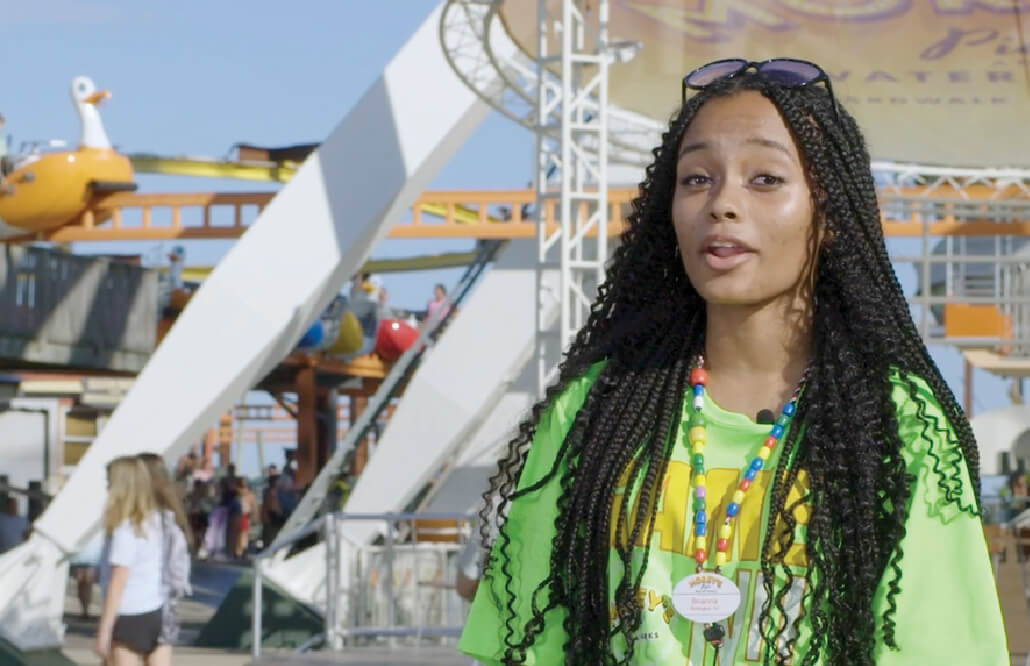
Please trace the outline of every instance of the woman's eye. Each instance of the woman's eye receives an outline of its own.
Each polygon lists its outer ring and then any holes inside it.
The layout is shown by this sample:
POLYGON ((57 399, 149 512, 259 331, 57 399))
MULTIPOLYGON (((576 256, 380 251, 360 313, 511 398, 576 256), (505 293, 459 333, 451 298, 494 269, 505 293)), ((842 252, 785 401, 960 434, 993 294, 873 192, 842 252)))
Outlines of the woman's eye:
POLYGON ((691 174, 684 176, 681 180, 681 184, 688 187, 703 186, 709 182, 709 177, 699 174, 691 174))
POLYGON ((761 174, 752 179, 757 185, 769 187, 779 185, 783 183, 784 179, 780 177, 767 174, 761 174))

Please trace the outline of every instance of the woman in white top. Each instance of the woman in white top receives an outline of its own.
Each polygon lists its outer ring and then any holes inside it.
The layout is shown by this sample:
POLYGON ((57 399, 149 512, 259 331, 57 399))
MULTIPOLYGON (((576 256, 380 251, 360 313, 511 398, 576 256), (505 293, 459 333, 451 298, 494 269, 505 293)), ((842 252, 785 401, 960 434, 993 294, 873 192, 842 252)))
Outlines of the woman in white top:
MULTIPOLYGON (((152 493, 156 508, 163 513, 165 522, 162 529, 181 533, 186 549, 183 554, 188 554, 190 546, 190 527, 179 495, 169 476, 164 460, 160 455, 149 452, 138 454, 138 459, 143 462, 150 476, 152 493)), ((169 587, 171 581, 164 579, 162 587, 163 600, 166 605, 162 618, 162 629, 159 638, 159 644, 173 645, 179 640, 180 626, 177 611, 177 603, 176 592, 169 587)), ((162 558, 169 558, 170 554, 162 550, 162 558)), ((168 547, 167 534, 164 540, 166 551, 168 547)), ((163 559, 161 564, 172 566, 163 559)), ((188 568, 186 572, 188 578, 188 568)))
POLYGON ((96 652, 105 659, 108 666, 168 666, 171 662, 171 646, 159 645, 164 599, 162 588, 163 542, 161 515, 155 506, 150 476, 144 463, 135 457, 122 457, 111 462, 107 468, 109 491, 104 518, 107 554, 102 563, 101 583, 104 588, 104 602, 95 645, 96 652))

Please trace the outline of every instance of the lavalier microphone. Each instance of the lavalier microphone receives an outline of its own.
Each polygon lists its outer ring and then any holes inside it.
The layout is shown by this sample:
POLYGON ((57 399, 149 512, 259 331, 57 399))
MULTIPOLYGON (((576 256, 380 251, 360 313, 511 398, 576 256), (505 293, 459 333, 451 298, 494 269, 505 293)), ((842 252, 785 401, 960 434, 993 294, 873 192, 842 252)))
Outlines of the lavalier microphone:
POLYGON ((773 425, 776 421, 774 413, 770 410, 766 409, 762 409, 756 414, 755 421, 757 424, 766 425, 773 425))

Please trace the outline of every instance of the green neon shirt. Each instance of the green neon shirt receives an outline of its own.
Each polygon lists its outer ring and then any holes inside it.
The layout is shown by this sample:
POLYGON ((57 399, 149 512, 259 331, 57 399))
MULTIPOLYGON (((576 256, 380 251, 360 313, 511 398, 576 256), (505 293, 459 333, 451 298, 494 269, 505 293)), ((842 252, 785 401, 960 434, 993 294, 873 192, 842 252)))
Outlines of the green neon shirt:
MULTIPOLYGON (((948 424, 929 386, 916 378, 917 400, 910 398, 907 385, 895 373, 893 394, 908 470, 916 479, 903 541, 902 579, 895 617, 897 651, 877 641, 877 666, 952 665, 1002 666, 1010 663, 997 593, 980 521, 944 498, 935 462, 961 460, 955 445, 933 423, 948 424)), ((691 501, 693 497, 685 427, 681 427, 661 490, 648 563, 638 593, 644 611, 634 646, 633 664, 682 664, 696 666, 712 664, 713 652, 701 636, 702 628, 677 614, 662 602, 681 578, 694 573, 691 501)), ((727 637, 720 655, 721 664, 742 665, 760 663, 765 644, 756 626, 764 595, 759 561, 769 512, 770 480, 777 458, 775 452, 746 495, 730 546, 731 560, 722 572, 741 589, 742 601, 735 615, 727 620, 727 637)), ((559 487, 557 477, 536 492, 520 498, 509 507, 507 529, 512 540, 509 563, 514 594, 514 643, 520 638, 531 611, 532 594, 546 574, 555 531, 554 520, 559 487)), ((742 415, 721 408, 709 398, 704 406, 708 442, 705 450, 709 520, 715 503, 720 518, 740 474, 770 430, 742 415)), ((520 489, 541 479, 553 465, 556 453, 601 368, 600 363, 566 389, 543 414, 518 484, 520 489)), ((485 664, 497 664, 504 653, 504 579, 499 575, 480 583, 458 649, 485 664)), ((545 615, 545 625, 528 652, 525 663, 551 666, 563 662, 564 610, 558 607, 545 615)), ((806 569, 804 540, 809 508, 798 505, 795 544, 785 558, 793 573, 803 575, 806 569)), ((974 504, 974 492, 964 461, 947 484, 961 493, 963 506, 974 504)), ((806 580, 798 577, 788 594, 785 612, 796 618, 806 580)), ((794 655, 804 655, 810 640, 810 626, 804 616, 798 623, 794 655)), ((609 561, 609 595, 621 577, 622 564, 612 549, 609 561)), ((886 607, 886 580, 873 599, 877 617, 886 607)), ((787 503, 803 496, 807 480, 802 471, 787 503)), ((612 639, 612 650, 619 656, 625 651, 621 633, 612 639)), ((634 569, 639 570, 644 549, 634 548, 634 569)), ((684 421, 693 411, 689 394, 683 402, 684 421)), ((546 591, 537 592, 538 607, 546 600, 546 591)), ((616 488, 617 499, 627 488, 616 488)))

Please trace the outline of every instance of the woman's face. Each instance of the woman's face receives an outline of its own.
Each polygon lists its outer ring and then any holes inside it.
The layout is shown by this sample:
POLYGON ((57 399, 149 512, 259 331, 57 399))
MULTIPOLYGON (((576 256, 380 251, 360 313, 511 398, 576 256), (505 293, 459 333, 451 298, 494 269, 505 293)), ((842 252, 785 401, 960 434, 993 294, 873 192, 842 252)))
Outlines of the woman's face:
POLYGON ((798 151, 789 130, 774 105, 757 91, 745 91, 706 102, 689 125, 680 144, 671 214, 684 267, 692 284, 708 304, 743 306, 761 305, 784 299, 794 300, 812 249, 813 217, 812 197, 798 151))

